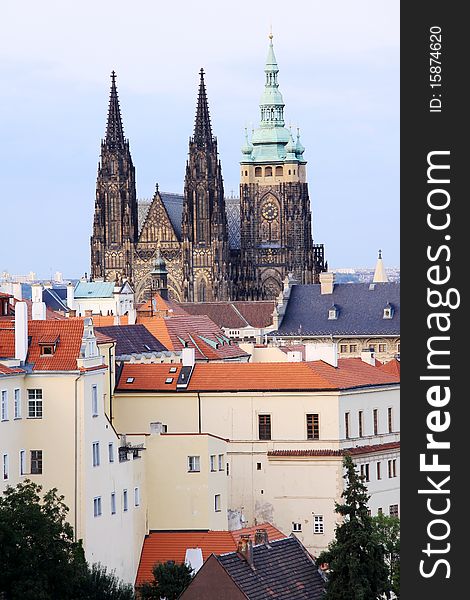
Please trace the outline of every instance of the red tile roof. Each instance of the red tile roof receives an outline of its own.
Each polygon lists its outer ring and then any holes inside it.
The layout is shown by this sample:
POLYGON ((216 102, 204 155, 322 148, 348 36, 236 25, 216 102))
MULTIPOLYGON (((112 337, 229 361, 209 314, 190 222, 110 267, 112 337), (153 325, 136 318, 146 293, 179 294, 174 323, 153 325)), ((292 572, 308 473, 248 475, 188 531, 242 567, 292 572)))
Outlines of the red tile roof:
POLYGON ((224 332, 208 317, 204 315, 197 316, 191 315, 176 315, 169 317, 138 317, 137 322, 143 324, 167 349, 175 351, 180 351, 184 348, 183 341, 190 347, 195 348, 196 360, 219 360, 232 359, 249 356, 246 352, 233 342, 226 341, 224 332))
POLYGON ((5 375, 13 375, 25 372, 21 369, 8 367, 0 363, 0 376, 5 375))
POLYGON ((357 455, 361 455, 386 451, 391 450, 395 450, 400 448, 400 442, 390 442, 388 443, 378 444, 366 446, 353 447, 341 449, 337 449, 293 450, 274 450, 267 453, 268 457, 303 457, 326 456, 343 456, 346 454, 357 455))
POLYGON ((385 372, 389 373, 396 376, 400 379, 400 363, 397 359, 393 359, 388 362, 384 364, 378 365, 379 368, 385 372))
POLYGON ((273 313, 275 305, 275 301, 237 301, 233 302, 215 302, 193 303, 180 303, 179 306, 183 308, 187 313, 194 315, 208 315, 215 323, 221 327, 238 329, 250 326, 256 328, 263 328, 272 325, 273 321, 273 313))
MULTIPOLYGON (((79 357, 84 325, 82 318, 69 318, 67 319, 38 321, 38 320, 28 321, 28 336, 30 340, 26 362, 33 364, 33 371, 63 371, 78 370, 77 361, 79 357), (45 341, 49 343, 58 339, 53 356, 42 356, 42 348, 45 341)), ((15 336, 13 323, 4 324, 0 322, 0 358, 13 358, 15 354, 15 336)))
POLYGON ((232 531, 174 531, 152 532, 145 538, 136 579, 136 586, 152 579, 152 568, 154 564, 172 560, 178 563, 184 562, 187 548, 201 548, 204 561, 208 558, 211 553, 220 554, 237 550, 237 542, 241 535, 249 535, 253 538, 256 530, 261 528, 266 529, 270 541, 285 538, 284 534, 269 523, 232 531))
MULTIPOLYGON (((116 317, 111 315, 90 315, 93 321, 93 325, 97 327, 100 326, 111 326, 115 325, 115 321, 116 317)), ((119 325, 128 325, 128 315, 123 315, 119 317, 119 325)), ((85 317, 79 317, 83 319, 87 317, 85 317)))
MULTIPOLYGON (((289 363, 196 363, 187 390, 192 391, 271 391, 294 390, 336 390, 375 386, 399 384, 399 378, 365 363, 360 359, 339 359, 337 369, 322 361, 289 363)), ((176 391, 176 382, 180 367, 178 367, 172 384, 164 384, 169 368, 167 364, 125 364, 117 387, 118 391, 146 390, 151 391, 176 391), (126 383, 128 377, 135 378, 132 384, 126 383)))

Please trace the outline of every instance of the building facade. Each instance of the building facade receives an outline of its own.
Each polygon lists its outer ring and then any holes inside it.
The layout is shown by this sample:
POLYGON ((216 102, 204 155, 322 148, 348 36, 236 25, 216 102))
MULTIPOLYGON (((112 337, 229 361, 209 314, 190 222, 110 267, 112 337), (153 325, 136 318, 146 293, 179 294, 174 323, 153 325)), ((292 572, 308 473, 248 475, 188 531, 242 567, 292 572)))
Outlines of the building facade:
POLYGON ((278 69, 271 37, 265 71, 265 87, 260 106, 261 116, 260 126, 242 149, 240 198, 225 199, 221 165, 218 157, 217 142, 212 130, 203 70, 201 68, 194 132, 189 141, 189 155, 186 166, 183 196, 160 192, 157 185, 152 202, 137 201, 135 171, 123 127, 115 78, 113 71, 106 133, 101 145, 101 158, 98 171, 93 232, 91 239, 91 273, 94 280, 114 281, 127 278, 135 288, 137 301, 149 298, 154 290, 154 261, 163 258, 168 274, 168 293, 172 299, 187 302, 275 299, 282 289, 282 283, 289 272, 305 285, 318 280, 318 274, 325 269, 323 245, 313 245, 310 202, 306 177, 306 163, 299 134, 295 143, 291 132, 284 127, 284 104, 277 79, 278 69))

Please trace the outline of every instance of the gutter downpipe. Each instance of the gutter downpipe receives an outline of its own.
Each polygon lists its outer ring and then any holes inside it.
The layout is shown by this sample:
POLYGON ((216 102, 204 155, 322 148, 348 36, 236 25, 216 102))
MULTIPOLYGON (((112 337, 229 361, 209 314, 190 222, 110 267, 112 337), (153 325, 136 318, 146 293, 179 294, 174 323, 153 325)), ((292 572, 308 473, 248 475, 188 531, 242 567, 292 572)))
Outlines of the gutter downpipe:
POLYGON ((201 401, 200 394, 201 393, 197 392, 198 402, 198 432, 199 434, 202 433, 201 428, 202 424, 201 407, 201 401))

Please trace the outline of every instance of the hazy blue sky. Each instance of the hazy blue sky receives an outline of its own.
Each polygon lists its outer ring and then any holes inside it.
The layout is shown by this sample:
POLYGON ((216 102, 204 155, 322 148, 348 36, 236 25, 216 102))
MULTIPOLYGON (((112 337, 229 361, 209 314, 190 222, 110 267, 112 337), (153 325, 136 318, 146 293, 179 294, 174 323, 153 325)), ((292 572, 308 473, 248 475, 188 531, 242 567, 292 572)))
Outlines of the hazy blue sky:
POLYGON ((23 273, 33 270, 42 278, 58 270, 71 278, 89 271, 89 250, 100 142, 105 130, 111 71, 115 68, 125 130, 136 169, 138 198, 150 198, 157 181, 162 191, 182 192, 188 145, 194 122, 199 69, 204 66, 213 129, 218 138, 226 194, 238 194, 240 149, 244 140, 244 126, 257 126, 270 24, 274 34, 274 47, 280 70, 279 81, 285 104, 286 123, 300 128, 307 162, 315 242, 324 242, 330 267, 374 266, 378 248, 382 248, 386 266, 399 266, 399 3, 359 0, 268 2, 207 0, 171 2, 110 0, 70 2, 62 0, 27 1, 2 3, 0 46, 0 235, 1 245, 0 272, 23 273))

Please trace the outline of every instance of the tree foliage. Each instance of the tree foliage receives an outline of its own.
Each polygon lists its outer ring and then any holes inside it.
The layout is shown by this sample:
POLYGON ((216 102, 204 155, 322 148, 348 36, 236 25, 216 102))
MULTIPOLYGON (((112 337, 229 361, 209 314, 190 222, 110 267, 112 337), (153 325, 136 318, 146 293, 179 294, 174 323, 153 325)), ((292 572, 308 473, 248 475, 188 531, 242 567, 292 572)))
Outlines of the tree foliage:
POLYGON ((172 561, 167 562, 154 565, 152 570, 154 578, 152 582, 146 583, 139 587, 139 591, 140 597, 144 600, 159 600, 164 597, 167 600, 176 600, 189 584, 194 576, 193 569, 184 563, 179 564, 172 561))
POLYGON ((14 487, 8 486, 0 499, 0 599, 8 600, 131 600, 134 596, 132 587, 123 585, 113 573, 108 573, 105 568, 99 565, 87 566, 81 542, 74 541, 73 529, 66 519, 68 509, 55 488, 47 492, 41 497, 42 486, 27 480, 14 487))
POLYGON ((373 524, 377 541, 381 544, 384 550, 384 557, 388 572, 388 579, 391 589, 397 598, 399 598, 400 578, 400 521, 398 517, 387 516, 382 513, 373 518, 373 524))
POLYGON ((327 551, 321 553, 317 560, 318 564, 327 563, 328 568, 325 600, 376 600, 385 594, 389 598, 390 586, 388 580, 383 545, 378 541, 372 519, 369 515, 367 503, 369 499, 363 478, 358 475, 350 455, 345 455, 343 463, 346 473, 344 477, 347 483, 342 495, 344 503, 340 504, 336 503, 335 511, 343 517, 343 522, 337 526, 335 538, 330 544, 327 551))

